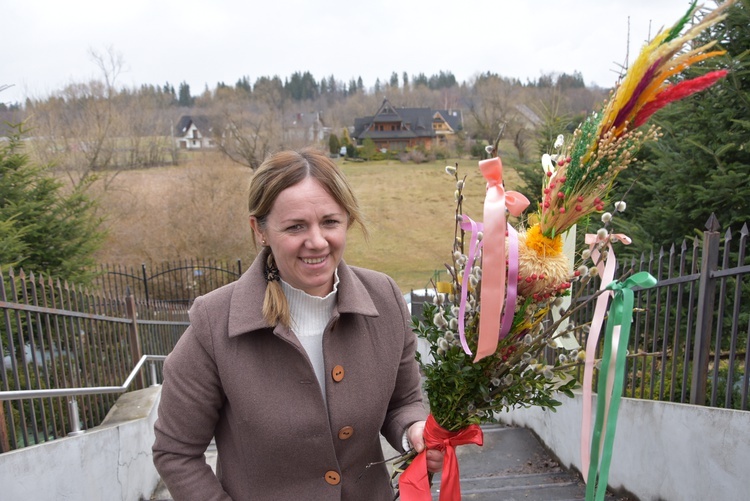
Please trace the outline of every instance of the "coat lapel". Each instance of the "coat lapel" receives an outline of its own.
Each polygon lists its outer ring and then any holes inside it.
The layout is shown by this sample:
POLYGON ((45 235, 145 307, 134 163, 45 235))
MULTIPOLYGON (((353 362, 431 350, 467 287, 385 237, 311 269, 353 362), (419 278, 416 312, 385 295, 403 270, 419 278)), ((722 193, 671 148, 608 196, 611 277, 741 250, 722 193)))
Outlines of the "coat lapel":
MULTIPOLYGON (((229 317, 228 334, 230 338, 257 330, 275 327, 273 332, 283 338, 294 337, 290 330, 279 326, 271 326, 266 322, 261 313, 266 289, 266 284, 264 274, 264 264, 269 251, 266 247, 256 258, 248 270, 235 282, 231 296, 229 317)), ((370 294, 351 268, 342 260, 338 268, 339 279, 337 305, 334 315, 336 316, 347 313, 375 317, 379 314, 370 294)))

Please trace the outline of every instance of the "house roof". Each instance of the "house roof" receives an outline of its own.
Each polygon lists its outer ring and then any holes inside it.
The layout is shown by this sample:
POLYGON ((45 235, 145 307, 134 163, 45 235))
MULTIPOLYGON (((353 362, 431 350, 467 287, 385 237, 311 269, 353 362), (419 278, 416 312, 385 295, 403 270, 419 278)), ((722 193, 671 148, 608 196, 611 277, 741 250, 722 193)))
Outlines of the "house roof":
POLYGON ((325 126, 319 111, 315 111, 308 113, 301 113, 301 112, 292 114, 288 121, 288 125, 292 127, 303 127, 305 128, 315 126, 313 125, 325 126))
POLYGON ((211 130, 210 122, 207 116, 201 115, 192 116, 190 115, 182 115, 175 129, 175 134, 179 136, 185 135, 192 124, 196 127, 203 136, 208 136, 211 130))
POLYGON ((541 118, 532 110, 524 104, 519 104, 514 107, 519 111, 519 112, 531 125, 536 126, 540 126, 543 122, 541 118))
POLYGON ((394 108, 388 100, 385 98, 375 115, 356 118, 353 137, 358 138, 387 139, 392 138, 396 139, 410 137, 435 137, 436 134, 432 126, 434 120, 445 121, 452 130, 457 131, 462 128, 462 117, 459 110, 436 110, 429 108, 394 108), (402 127, 398 130, 378 131, 373 129, 373 124, 400 123, 402 127))

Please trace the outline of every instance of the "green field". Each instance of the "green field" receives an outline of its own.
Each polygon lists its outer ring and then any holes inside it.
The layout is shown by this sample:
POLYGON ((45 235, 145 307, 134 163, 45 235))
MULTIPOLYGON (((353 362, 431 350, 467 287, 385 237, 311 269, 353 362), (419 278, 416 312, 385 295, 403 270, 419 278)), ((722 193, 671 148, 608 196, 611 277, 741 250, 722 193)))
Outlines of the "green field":
MULTIPOLYGON (((100 262, 138 265, 145 261, 157 262, 194 257, 234 260, 241 258, 246 267, 254 254, 246 212, 245 191, 251 172, 247 169, 228 162, 215 154, 192 155, 185 166, 127 171, 119 173, 116 185, 105 195, 110 235, 106 246, 97 257, 100 262)), ((395 160, 364 163, 338 159, 339 163, 361 201, 367 221, 368 241, 356 227, 350 230, 345 259, 348 263, 382 271, 392 276, 403 291, 426 287, 435 273, 444 270, 444 264, 450 260, 455 220, 454 179, 445 172, 445 166, 458 164, 459 176, 466 176, 465 213, 481 222, 485 183, 479 171, 477 159, 443 160, 420 164, 405 163, 395 160)), ((518 189, 520 181, 510 163, 506 162, 504 177, 507 189, 518 189)))

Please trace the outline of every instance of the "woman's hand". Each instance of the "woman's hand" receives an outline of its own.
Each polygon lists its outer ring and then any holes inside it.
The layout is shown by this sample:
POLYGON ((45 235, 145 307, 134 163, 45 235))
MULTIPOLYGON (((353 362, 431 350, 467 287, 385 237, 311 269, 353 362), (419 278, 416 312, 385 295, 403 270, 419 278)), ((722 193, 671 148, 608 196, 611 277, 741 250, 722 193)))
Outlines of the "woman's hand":
MULTIPOLYGON (((407 438, 411 444, 418 453, 422 452, 425 448, 423 434, 426 421, 418 421, 411 425, 407 432, 407 438)), ((444 451, 429 449, 426 453, 427 470, 432 473, 437 473, 442 472, 444 451)))

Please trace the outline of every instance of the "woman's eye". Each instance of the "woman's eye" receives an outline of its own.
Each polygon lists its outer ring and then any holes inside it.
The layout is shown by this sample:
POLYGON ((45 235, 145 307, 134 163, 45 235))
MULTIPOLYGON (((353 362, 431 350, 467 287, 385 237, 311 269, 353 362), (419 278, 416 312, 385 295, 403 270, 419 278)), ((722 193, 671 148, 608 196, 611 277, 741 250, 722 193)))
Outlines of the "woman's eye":
POLYGON ((289 226, 287 229, 287 231, 293 231, 291 232, 299 231, 303 229, 303 225, 299 224, 294 224, 296 225, 289 226))
POLYGON ((324 225, 329 226, 335 226, 339 224, 339 221, 335 219, 329 219, 324 222, 324 225))

